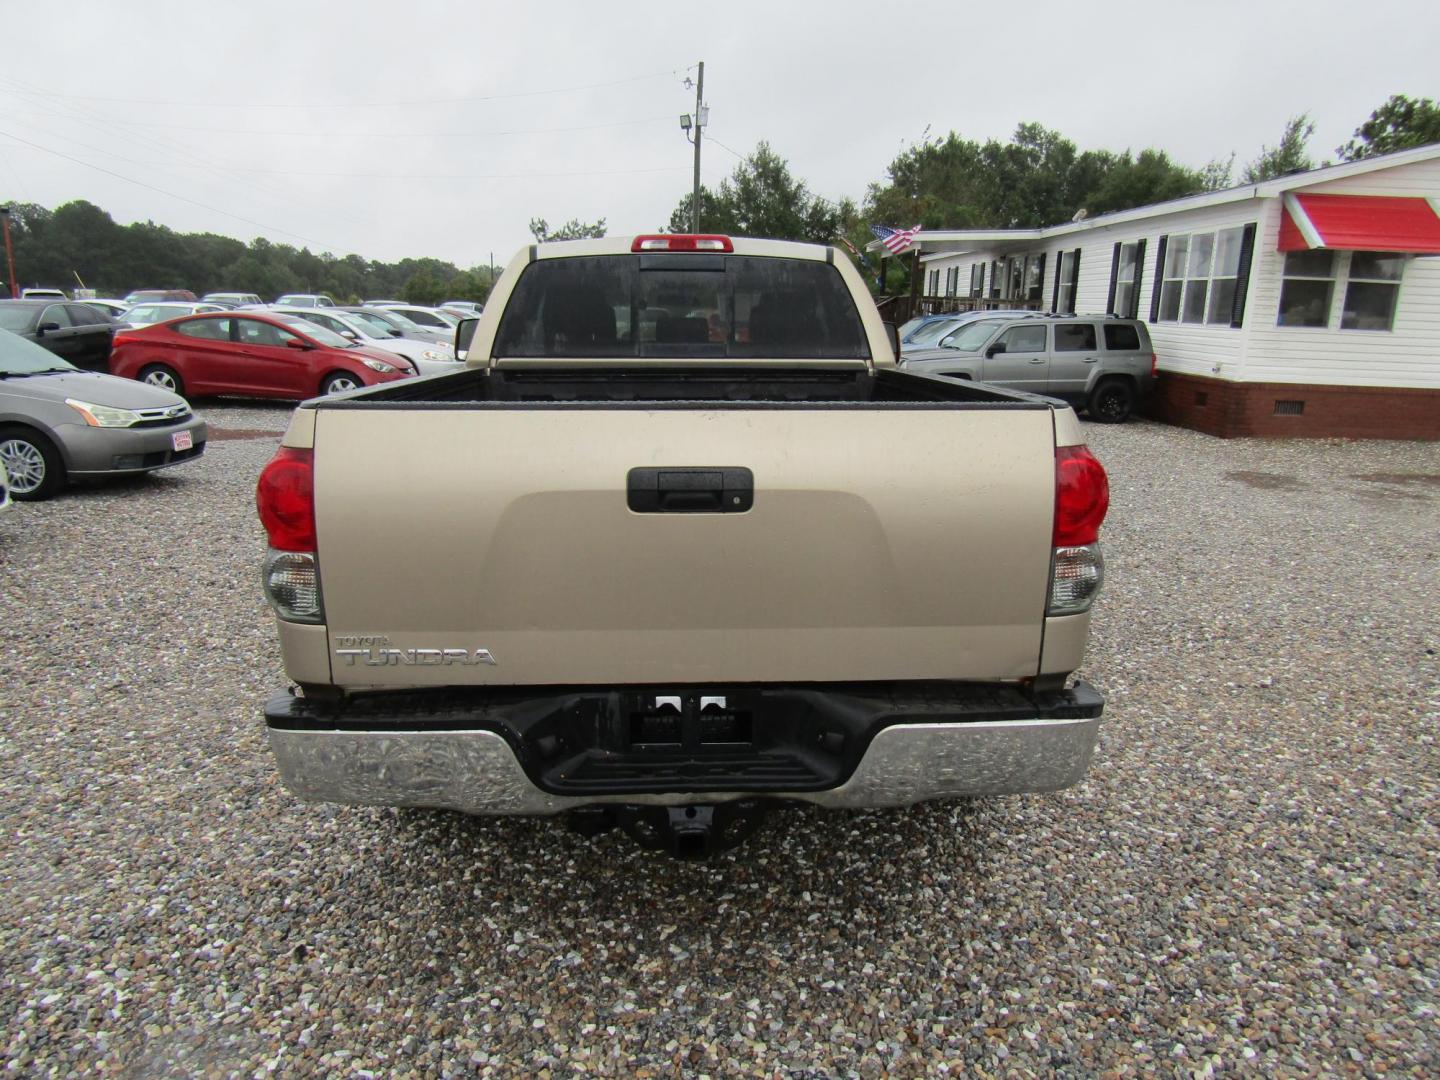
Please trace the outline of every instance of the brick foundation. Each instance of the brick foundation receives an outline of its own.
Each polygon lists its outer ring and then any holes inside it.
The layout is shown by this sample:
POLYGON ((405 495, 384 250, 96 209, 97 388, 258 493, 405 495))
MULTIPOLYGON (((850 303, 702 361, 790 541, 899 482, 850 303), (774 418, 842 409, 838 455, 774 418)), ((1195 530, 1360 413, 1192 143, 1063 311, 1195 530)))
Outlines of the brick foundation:
POLYGON ((1440 390, 1267 383, 1242 383, 1162 371, 1146 405, 1145 414, 1159 420, 1220 437, 1401 439, 1406 440, 1440 440, 1440 390))

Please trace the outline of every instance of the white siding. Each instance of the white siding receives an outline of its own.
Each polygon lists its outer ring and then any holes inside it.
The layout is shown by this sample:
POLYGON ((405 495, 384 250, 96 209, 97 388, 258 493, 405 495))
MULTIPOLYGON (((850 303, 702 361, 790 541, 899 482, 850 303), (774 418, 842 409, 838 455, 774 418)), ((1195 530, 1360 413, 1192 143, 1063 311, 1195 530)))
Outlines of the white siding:
MULTIPOLYGON (((1394 328, 1391 332, 1338 329, 1344 289, 1339 281, 1332 299, 1329 328, 1297 328, 1277 326, 1284 257, 1277 249, 1282 210, 1279 200, 1268 200, 1264 227, 1257 239, 1257 261, 1246 318, 1250 341, 1244 381, 1422 388, 1440 388, 1440 257, 1414 258, 1406 265, 1400 286, 1394 328)), ((1371 194, 1379 194, 1373 183, 1382 173, 1340 182, 1346 185, 1371 180, 1371 194)), ((1427 167, 1440 174, 1440 163, 1427 162, 1405 167, 1416 171, 1427 167)), ((1337 188, 1328 185, 1307 190, 1332 194, 1337 188)), ((1440 188, 1439 174, 1431 191, 1440 188)))
MULTIPOLYGON (((1079 313, 1104 313, 1108 303, 1114 244, 1146 239, 1146 250, 1141 272, 1139 318, 1148 322, 1155 279, 1158 244, 1161 235, 1181 235, 1243 225, 1257 221, 1261 200, 1246 201, 1204 208, 1080 232, 1070 232, 1052 241, 1047 258, 1047 270, 1062 250, 1082 249, 1076 309, 1079 313)), ((1243 365, 1247 330, 1223 325, 1194 325, 1170 323, 1149 324, 1159 369, 1235 380, 1243 365)), ((1047 285, 1047 309, 1053 286, 1053 273, 1047 285)), ((1250 307, 1248 303, 1245 323, 1248 328, 1250 307)))
MULTIPOLYGON (((1414 258, 1407 263, 1399 292, 1394 329, 1390 332, 1339 330, 1344 282, 1337 282, 1328 329, 1284 328, 1276 326, 1284 258, 1276 249, 1283 204, 1279 195, 1267 195, 1109 224, 1103 220, 1063 226, 1046 241, 1005 245, 1006 253, 1045 251, 1046 259, 1042 309, 1052 307, 1056 271, 1062 251, 1082 249, 1075 310, 1089 314, 1106 310, 1114 243, 1146 239, 1139 303, 1139 316, 1148 322, 1156 283, 1158 237, 1191 234, 1254 223, 1258 225, 1242 328, 1153 322, 1150 327, 1160 369, 1239 381, 1425 388, 1440 388, 1440 256, 1414 258)), ((1440 197, 1440 157, 1295 189, 1314 193, 1440 197)), ((993 247, 927 261, 927 270, 960 267, 959 295, 968 295, 970 268, 978 261, 986 264, 986 296, 991 288, 989 262, 1000 255, 993 247)))
POLYGON ((1400 196, 1421 196, 1434 198, 1440 195, 1440 158, 1396 166, 1344 179, 1331 181, 1294 189, 1298 191, 1328 194, 1362 194, 1400 196))

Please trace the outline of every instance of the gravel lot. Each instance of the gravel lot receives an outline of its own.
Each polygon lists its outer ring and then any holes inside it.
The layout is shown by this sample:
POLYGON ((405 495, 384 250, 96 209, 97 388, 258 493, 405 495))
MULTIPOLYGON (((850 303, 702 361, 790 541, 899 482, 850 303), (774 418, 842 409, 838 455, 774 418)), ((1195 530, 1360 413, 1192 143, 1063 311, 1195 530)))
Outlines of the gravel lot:
POLYGON ((1145 423, 1086 429, 1111 474, 1114 504, 1105 533, 1110 573, 1085 674, 1111 696, 1103 738, 1089 781, 1069 792, 875 813, 786 812, 741 850, 705 866, 644 854, 618 833, 587 842, 552 823, 300 805, 279 786, 263 737, 260 704, 283 681, 273 629, 258 591, 253 484, 289 414, 285 406, 209 404, 213 439, 202 461, 155 477, 80 489, 0 516, 0 844, 0 1014, 9 1069, 22 1074, 234 1075, 847 1076, 1253 1072, 1435 1075, 1440 1069, 1440 678, 1440 444, 1226 442, 1145 423))

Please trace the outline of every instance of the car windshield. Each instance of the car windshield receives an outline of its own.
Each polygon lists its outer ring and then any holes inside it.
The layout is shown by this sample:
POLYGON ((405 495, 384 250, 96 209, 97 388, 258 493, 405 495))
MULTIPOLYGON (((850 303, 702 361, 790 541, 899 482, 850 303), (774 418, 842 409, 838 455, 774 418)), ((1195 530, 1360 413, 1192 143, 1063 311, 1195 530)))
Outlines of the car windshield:
POLYGON ((366 321, 349 315, 342 316, 331 312, 325 312, 326 317, 337 322, 346 329, 358 335, 368 338, 389 337, 388 330, 378 330, 372 325, 366 321))
POLYGON ((982 320, 963 325, 941 340, 940 345, 965 352, 977 352, 999 326, 1004 325, 1002 320, 982 320))
POLYGON ((24 375, 50 371, 73 371, 77 369, 48 350, 5 330, 0 330, 0 376, 24 375))
POLYGON ((914 333, 911 340, 911 344, 924 344, 936 341, 945 334, 953 330, 960 324, 960 320, 948 319, 940 319, 926 325, 914 333))
POLYGON ((404 316, 388 310, 374 312, 372 316, 394 328, 406 333, 420 329, 419 325, 404 316))
POLYGON ((0 307, 0 328, 9 331, 21 331, 29 329, 34 314, 35 308, 28 305, 22 306, 11 306, 5 305, 0 307))
POLYGON ((925 321, 923 317, 917 317, 908 320, 899 327, 898 334, 903 341, 910 333, 922 325, 925 321))
POLYGON ((309 321, 299 316, 275 315, 277 321, 300 332, 320 344, 334 348, 345 348, 352 347, 353 343, 337 333, 309 321))

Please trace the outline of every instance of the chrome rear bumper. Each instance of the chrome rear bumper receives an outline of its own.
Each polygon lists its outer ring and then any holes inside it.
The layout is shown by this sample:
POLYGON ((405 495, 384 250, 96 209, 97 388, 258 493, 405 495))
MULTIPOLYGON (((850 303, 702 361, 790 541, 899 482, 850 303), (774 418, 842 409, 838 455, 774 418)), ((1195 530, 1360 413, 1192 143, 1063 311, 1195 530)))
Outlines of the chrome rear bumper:
POLYGON ((1100 716, 1086 718, 892 724, 875 733, 854 772, 836 787, 819 791, 628 793, 577 796, 555 795, 532 782, 505 737, 490 730, 292 730, 270 727, 270 740, 285 787, 303 799, 347 804, 445 808, 472 814, 549 815, 596 804, 679 805, 722 802, 759 796, 840 808, 900 807, 932 799, 1052 791, 1071 786, 1086 775, 1097 739, 1100 716))

